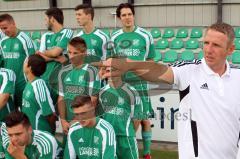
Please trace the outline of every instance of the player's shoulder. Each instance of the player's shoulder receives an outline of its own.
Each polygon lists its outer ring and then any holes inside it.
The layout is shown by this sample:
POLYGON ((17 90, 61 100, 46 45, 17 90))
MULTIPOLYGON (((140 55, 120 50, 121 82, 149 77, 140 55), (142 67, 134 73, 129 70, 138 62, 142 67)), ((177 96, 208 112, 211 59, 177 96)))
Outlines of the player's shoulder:
POLYGON ((16 75, 14 71, 10 69, 4 68, 0 68, 0 73, 5 73, 8 78, 9 78, 9 80, 13 81, 14 80, 15 82, 16 78, 16 75))
POLYGON ((115 131, 114 130, 111 124, 107 121, 101 118, 99 118, 99 120, 97 124, 98 129, 99 128, 102 128, 111 133, 115 131))
POLYGON ((94 34, 101 38, 102 39, 107 39, 110 37, 100 29, 96 28, 98 29, 95 29, 94 34))
POLYGON ((119 29, 115 31, 112 33, 111 39, 114 39, 118 37, 124 33, 123 29, 119 29))
POLYGON ((152 37, 151 33, 147 30, 141 27, 137 26, 136 25, 135 33, 140 34, 138 35, 145 36, 152 37))
POLYGON ((43 32, 42 37, 45 37, 49 35, 53 35, 55 33, 51 31, 48 31, 44 33, 43 32))
POLYGON ((231 64, 229 65, 231 72, 231 74, 236 76, 239 77, 240 75, 240 66, 239 65, 235 65, 231 64))
POLYGON ((73 123, 72 123, 69 129, 69 133, 67 134, 71 135, 72 133, 77 131, 83 128, 80 124, 79 122, 75 122, 73 123))
POLYGON ((37 79, 32 82, 31 83, 32 86, 35 87, 41 87, 41 89, 46 86, 46 83, 43 79, 39 78, 37 79))

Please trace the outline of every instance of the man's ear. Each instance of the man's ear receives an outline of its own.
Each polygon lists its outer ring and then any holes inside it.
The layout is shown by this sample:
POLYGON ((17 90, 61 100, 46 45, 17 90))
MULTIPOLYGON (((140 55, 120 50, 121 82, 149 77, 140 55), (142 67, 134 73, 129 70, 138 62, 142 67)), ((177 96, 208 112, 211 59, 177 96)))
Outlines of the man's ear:
POLYGON ((228 55, 230 55, 234 52, 235 48, 235 45, 233 41, 232 44, 231 43, 228 49, 228 55))

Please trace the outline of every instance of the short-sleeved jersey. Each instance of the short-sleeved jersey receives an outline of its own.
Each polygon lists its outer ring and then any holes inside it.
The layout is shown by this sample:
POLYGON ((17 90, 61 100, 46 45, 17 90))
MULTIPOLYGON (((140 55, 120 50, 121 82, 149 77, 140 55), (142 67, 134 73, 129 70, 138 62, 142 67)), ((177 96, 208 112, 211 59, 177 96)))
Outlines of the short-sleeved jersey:
MULTIPOLYGON (((58 144, 55 138, 50 133, 38 130, 33 130, 32 135, 32 142, 28 145, 25 148, 25 154, 28 159, 56 159, 60 149, 58 144)), ((5 151, 5 159, 13 159, 13 158, 7 151, 7 149, 9 145, 10 140, 8 135, 7 132, 6 125, 4 124, 2 124, 1 131, 2 137, 3 147, 5 151)))
POLYGON ((17 88, 15 89, 18 89, 18 87, 24 87, 26 82, 23 71, 23 64, 25 59, 30 55, 35 53, 35 46, 31 38, 25 33, 21 31, 19 31, 16 36, 17 37, 11 37, 5 36, 0 42, 1 57, 3 60, 3 67, 9 69, 13 70, 16 75, 16 84, 17 88))
POLYGON ((130 136, 134 137, 135 136, 135 132, 133 124, 132 119, 134 116, 134 109, 138 109, 142 110, 142 103, 137 91, 127 83, 123 83, 122 85, 116 88, 110 86, 109 84, 102 88, 100 92, 99 93, 99 99, 100 105, 105 112, 103 116, 104 119, 110 123, 113 127, 117 136, 130 136))
MULTIPOLYGON (((111 40, 114 44, 114 51, 108 56, 121 56, 126 57, 133 60, 141 61, 145 61, 151 59, 153 59, 155 56, 154 42, 152 37, 150 33, 141 27, 135 26, 135 29, 131 32, 125 32, 121 29, 112 34, 111 40)), ((123 77, 123 81, 128 83, 132 86, 138 91, 140 96, 142 97, 142 101, 145 106, 149 105, 149 107, 151 107, 151 103, 149 98, 148 95, 148 86, 146 81, 142 80, 142 79, 131 72, 127 72, 123 77)))
POLYGON ((191 62, 180 62, 172 65, 172 68, 174 76, 174 82, 178 87, 180 95, 180 101, 179 110, 180 114, 183 114, 183 118, 178 118, 178 137, 179 159, 185 159, 189 158, 194 159, 217 159, 221 158, 232 159, 236 159, 238 148, 240 125, 240 82, 239 84, 240 70, 237 68, 231 68, 226 60, 226 71, 222 76, 212 71, 207 64, 204 59, 201 60, 195 60, 191 62))
POLYGON ((84 63, 98 62, 96 61, 106 60, 107 52, 107 42, 109 41, 109 37, 102 31, 98 29, 94 29, 91 33, 87 34, 83 31, 83 30, 79 32, 76 36, 76 37, 80 37, 83 38, 87 45, 87 55, 84 60, 86 62, 84 63))
POLYGON ((83 127, 77 122, 73 124, 69 130, 68 136, 67 138, 67 142, 64 153, 64 159, 74 159, 78 158, 89 159, 114 159, 116 156, 116 142, 114 130, 110 124, 106 121, 102 119, 96 118, 96 122, 97 122, 95 127, 83 127))
MULTIPOLYGON (((67 54, 67 47, 68 43, 72 37, 73 35, 73 31, 69 29, 63 28, 63 29, 56 33, 50 32, 48 32, 42 35, 41 40, 40 47, 39 51, 42 52, 52 49, 56 47, 63 49, 62 55, 63 54, 67 54)), ((48 80, 51 74, 55 67, 56 67, 61 64, 60 63, 53 61, 51 61, 47 63, 47 67, 45 72, 42 76, 43 79, 48 82, 48 80)))
POLYGON ((22 112, 23 112, 27 115, 29 119, 33 129, 47 131, 52 133, 52 130, 49 123, 48 122, 46 116, 53 114, 55 110, 52 99, 51 98, 50 93, 44 80, 37 78, 35 80, 30 83, 31 82, 28 82, 24 90, 23 95, 22 112))
POLYGON ((15 73, 11 70, 3 68, 0 68, 0 94, 8 94, 10 95, 8 101, 4 107, 0 110, 0 121, 3 121, 6 116, 7 115, 12 111, 14 110, 13 97, 15 90, 15 84, 16 78, 15 73))
MULTIPOLYGON (((79 68, 75 68, 67 74, 63 81, 64 85, 63 92, 64 99, 71 102, 76 96, 81 95, 88 95, 93 96, 97 95, 101 88, 101 81, 98 75, 98 71, 97 68, 88 64, 84 64, 79 68)), ((73 118, 73 115, 71 107, 69 102, 66 103, 67 107, 67 119, 70 120, 73 118)))

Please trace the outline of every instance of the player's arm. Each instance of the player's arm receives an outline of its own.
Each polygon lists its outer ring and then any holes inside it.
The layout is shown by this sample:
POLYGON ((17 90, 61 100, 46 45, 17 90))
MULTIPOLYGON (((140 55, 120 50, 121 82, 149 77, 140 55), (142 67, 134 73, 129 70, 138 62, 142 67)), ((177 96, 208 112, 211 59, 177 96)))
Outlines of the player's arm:
POLYGON ((10 96, 10 94, 8 93, 0 93, 0 110, 6 105, 10 96))
POLYGON ((67 142, 65 146, 64 153, 64 159, 76 159, 77 156, 76 155, 75 149, 74 148, 78 149, 76 146, 75 148, 72 142, 72 140, 70 136, 71 136, 71 133, 69 133, 67 138, 67 142))
POLYGON ((57 106, 60 118, 61 123, 63 130, 64 133, 67 134, 70 126, 69 122, 66 120, 66 104, 64 100, 64 97, 60 95, 58 97, 58 101, 57 106))
POLYGON ((106 67, 113 67, 112 71, 110 72, 105 72, 102 76, 102 78, 106 78, 120 76, 124 74, 125 72, 130 71, 134 72, 136 74, 142 78, 147 81, 154 82, 161 82, 171 84, 173 84, 174 80, 174 77, 172 68, 160 63, 156 63, 152 61, 142 61, 144 62, 138 61, 134 61, 129 59, 121 58, 111 58, 107 60, 102 62, 95 62, 91 64, 95 66, 106 67))
POLYGON ((63 51, 63 48, 59 47, 54 47, 54 48, 47 50, 44 51, 43 54, 48 57, 51 58, 55 58, 61 55, 63 51))

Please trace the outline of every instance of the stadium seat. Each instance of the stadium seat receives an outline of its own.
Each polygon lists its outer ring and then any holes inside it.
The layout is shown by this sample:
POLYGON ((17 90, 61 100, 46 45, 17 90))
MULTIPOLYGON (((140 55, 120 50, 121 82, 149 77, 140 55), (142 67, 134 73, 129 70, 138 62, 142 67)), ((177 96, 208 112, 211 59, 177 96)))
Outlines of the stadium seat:
POLYGON ((194 60, 194 55, 193 51, 189 50, 186 50, 182 52, 181 55, 181 60, 186 61, 190 61, 194 60))
POLYGON ((235 46, 235 50, 240 50, 240 38, 235 38, 234 42, 235 46))
POLYGON ((155 47, 157 49, 161 49, 161 50, 165 49, 169 47, 169 43, 167 39, 161 39, 157 41, 155 47))
POLYGON ((201 50, 198 54, 197 59, 200 60, 202 59, 204 55, 203 50, 201 50))
POLYGON ((240 27, 236 27, 234 30, 235 32, 235 36, 236 38, 240 38, 240 27))
POLYGON ((151 32, 152 37, 155 39, 161 37, 161 32, 159 28, 152 28, 150 32, 151 32))
POLYGON ((175 36, 175 34, 173 28, 165 28, 164 31, 162 38, 171 38, 175 36))
POLYGON ((174 50, 169 50, 167 51, 166 51, 164 55, 163 62, 168 63, 173 63, 177 61, 178 57, 178 55, 176 51, 174 50))
POLYGON ((161 50, 156 49, 155 51, 156 55, 154 58, 154 61, 157 62, 158 62, 162 60, 162 55, 160 51, 161 50))
POLYGON ((173 49, 180 49, 184 47, 183 41, 180 39, 176 39, 172 40, 172 41, 170 45, 170 48, 173 49))
POLYGON ((177 32, 176 38, 187 38, 188 36, 188 32, 187 28, 179 28, 177 32))
POLYGON ((200 28, 193 28, 191 31, 190 38, 201 38, 202 36, 202 29, 200 28))
POLYGON ((240 64, 240 51, 234 51, 232 55, 232 63, 235 64, 240 64))
POLYGON ((199 48, 199 43, 197 39, 190 39, 186 41, 186 45, 185 48, 188 49, 195 49, 199 48))
POLYGON ((110 33, 109 29, 105 28, 104 29, 100 29, 107 35, 109 36, 107 37, 110 37, 110 33))
POLYGON ((32 32, 32 38, 33 40, 37 39, 41 39, 41 32, 39 31, 36 31, 32 32))

